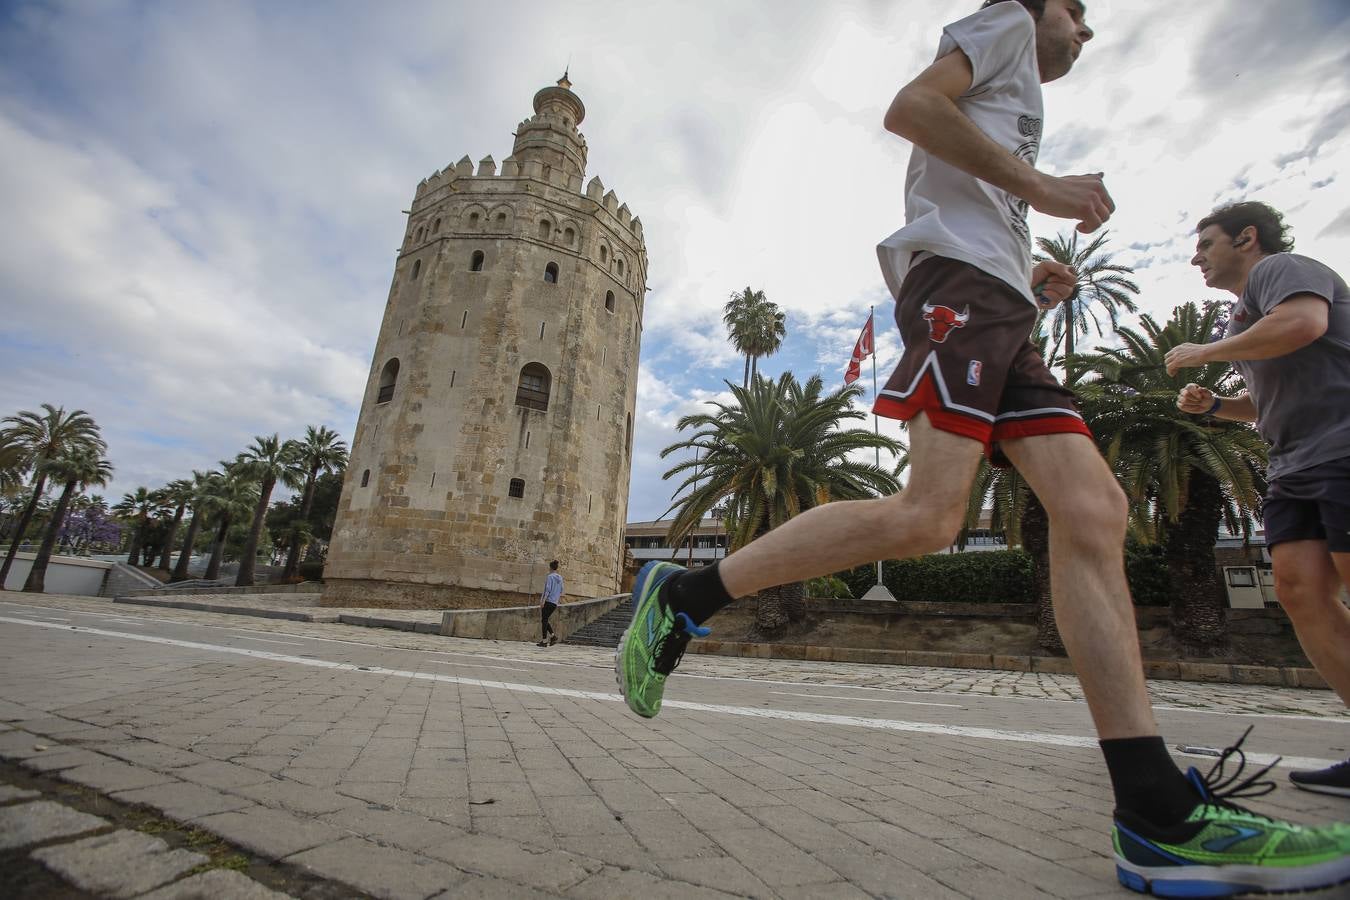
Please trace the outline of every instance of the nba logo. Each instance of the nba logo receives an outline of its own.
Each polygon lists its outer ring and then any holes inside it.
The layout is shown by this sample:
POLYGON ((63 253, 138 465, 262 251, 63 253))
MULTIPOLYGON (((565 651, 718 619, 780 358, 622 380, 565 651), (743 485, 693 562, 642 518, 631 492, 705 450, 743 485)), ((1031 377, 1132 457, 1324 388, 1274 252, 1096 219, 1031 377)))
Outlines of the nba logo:
POLYGON ((971 360, 968 367, 967 381, 969 385, 976 386, 980 384, 982 369, 982 362, 978 360, 971 360))

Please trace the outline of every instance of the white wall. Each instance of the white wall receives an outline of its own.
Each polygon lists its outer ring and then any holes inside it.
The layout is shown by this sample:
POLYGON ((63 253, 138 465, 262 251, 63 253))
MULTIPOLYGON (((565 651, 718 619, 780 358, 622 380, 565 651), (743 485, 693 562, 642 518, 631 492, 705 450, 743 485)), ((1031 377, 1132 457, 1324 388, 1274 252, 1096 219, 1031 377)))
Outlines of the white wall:
MULTIPOLYGON (((53 556, 50 560, 44 581, 45 593, 98 596, 111 563, 91 559, 53 556)), ((15 559, 4 586, 6 590, 19 591, 23 588, 36 554, 20 552, 15 559)))

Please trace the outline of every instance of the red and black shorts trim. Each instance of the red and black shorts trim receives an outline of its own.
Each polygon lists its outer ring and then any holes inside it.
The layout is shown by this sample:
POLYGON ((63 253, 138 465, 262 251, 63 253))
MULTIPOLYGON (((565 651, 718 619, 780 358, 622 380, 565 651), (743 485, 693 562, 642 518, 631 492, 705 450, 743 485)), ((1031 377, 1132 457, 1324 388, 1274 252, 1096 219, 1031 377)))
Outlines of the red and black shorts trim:
POLYGON ((873 410, 879 415, 907 421, 922 412, 935 428, 981 441, 990 460, 998 461, 996 444, 1003 440, 1066 433, 1091 435, 1078 410, 1072 393, 1056 380, 1028 338, 1037 316, 1036 309, 1007 284, 967 263, 933 256, 908 271, 896 305, 896 318, 905 348, 902 359, 877 398, 873 410))

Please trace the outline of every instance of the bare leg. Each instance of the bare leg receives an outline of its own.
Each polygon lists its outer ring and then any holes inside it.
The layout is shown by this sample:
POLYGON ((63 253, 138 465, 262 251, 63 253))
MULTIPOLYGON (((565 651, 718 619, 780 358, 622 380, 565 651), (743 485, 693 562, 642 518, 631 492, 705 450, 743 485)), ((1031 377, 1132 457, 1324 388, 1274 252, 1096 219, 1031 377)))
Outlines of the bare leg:
POLYGON ((1145 686, 1133 607, 1124 571, 1123 551, 1128 512, 1126 500, 1113 475, 1089 438, 1079 434, 1058 434, 1007 441, 1001 445, 1046 508, 1050 521, 1051 589, 1057 624, 1081 683, 1100 739, 1153 736, 1159 733, 1145 686))
POLYGON ((883 499, 829 503, 809 510, 719 562, 719 575, 730 597, 743 597, 769 587, 818 577, 884 558, 906 558, 940 550, 948 545, 960 527, 983 446, 977 441, 934 429, 924 415, 910 421, 911 465, 908 486, 899 493, 883 499))
POLYGON ((1293 624, 1303 650, 1318 672, 1346 704, 1350 706, 1350 612, 1341 601, 1339 595, 1343 580, 1350 585, 1350 554, 1329 552, 1325 541, 1309 540, 1279 543, 1271 551, 1278 598, 1293 624))

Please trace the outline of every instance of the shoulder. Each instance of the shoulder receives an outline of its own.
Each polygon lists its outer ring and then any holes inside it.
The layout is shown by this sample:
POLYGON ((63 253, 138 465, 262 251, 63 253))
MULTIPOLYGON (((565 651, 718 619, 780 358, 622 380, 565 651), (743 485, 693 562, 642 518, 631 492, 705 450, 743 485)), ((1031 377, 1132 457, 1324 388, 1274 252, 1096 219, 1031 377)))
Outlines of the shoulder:
POLYGON ((1000 39, 1034 41, 1036 25, 1030 13, 1019 2, 1008 0, 993 5, 949 24, 944 29, 944 33, 955 38, 966 37, 977 38, 985 40, 1000 39))

